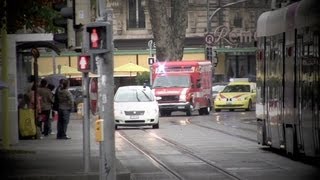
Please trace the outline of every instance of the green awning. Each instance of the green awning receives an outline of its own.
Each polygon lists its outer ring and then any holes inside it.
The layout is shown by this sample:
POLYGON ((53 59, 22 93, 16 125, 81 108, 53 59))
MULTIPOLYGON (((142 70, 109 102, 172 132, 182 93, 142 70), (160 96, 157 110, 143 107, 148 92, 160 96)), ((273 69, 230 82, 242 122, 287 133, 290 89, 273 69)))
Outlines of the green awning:
POLYGON ((219 53, 233 53, 237 54, 246 53, 255 53, 257 49, 256 47, 252 47, 248 48, 222 48, 214 49, 219 53))

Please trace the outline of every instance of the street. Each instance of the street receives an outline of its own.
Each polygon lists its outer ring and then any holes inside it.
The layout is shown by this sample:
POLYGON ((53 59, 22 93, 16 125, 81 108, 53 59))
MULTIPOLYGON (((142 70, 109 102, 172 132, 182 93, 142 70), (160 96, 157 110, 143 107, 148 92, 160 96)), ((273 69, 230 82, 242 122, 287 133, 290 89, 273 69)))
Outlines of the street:
POLYGON ((160 117, 160 129, 152 129, 149 127, 130 128, 124 127, 116 132, 116 157, 130 170, 132 179, 241 179, 319 179, 320 175, 319 168, 314 165, 309 164, 300 160, 295 161, 280 153, 261 146, 256 143, 256 129, 255 112, 235 111, 236 112, 223 111, 218 113, 211 112, 210 116, 200 116, 196 113, 189 117, 184 115, 184 113, 173 113, 171 117, 160 117))
MULTIPOLYGON (((250 180, 263 179, 281 180, 286 179, 295 180, 304 179, 308 180, 319 179, 320 175, 319 166, 312 162, 304 159, 293 160, 281 153, 256 144, 256 129, 255 112, 236 111, 232 112, 223 111, 218 113, 213 112, 205 116, 200 116, 196 113, 192 113, 192 116, 185 116, 185 113, 174 113, 169 117, 160 117, 159 129, 153 129, 149 127, 121 127, 115 132, 116 154, 117 161, 121 162, 123 167, 117 167, 117 174, 127 174, 134 180, 154 179, 159 180, 177 179, 194 180, 205 180, 246 179, 250 180)), ((19 144, 12 147, 11 153, 0 154, 1 177, 10 177, 9 179, 82 179, 98 179, 99 169, 99 150, 98 143, 94 141, 94 121, 91 121, 91 159, 89 175, 83 174, 82 143, 82 122, 79 116, 73 116, 69 126, 68 135, 73 138, 69 140, 56 140, 54 135, 37 140, 20 140, 19 144)))

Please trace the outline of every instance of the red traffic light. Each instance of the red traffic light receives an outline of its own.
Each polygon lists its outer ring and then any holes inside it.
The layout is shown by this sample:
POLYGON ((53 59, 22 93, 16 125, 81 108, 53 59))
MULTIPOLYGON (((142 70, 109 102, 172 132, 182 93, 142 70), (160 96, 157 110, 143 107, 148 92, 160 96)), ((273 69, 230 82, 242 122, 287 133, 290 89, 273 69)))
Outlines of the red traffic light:
POLYGON ((111 37, 109 41, 108 42, 107 36, 107 32, 111 33, 111 25, 104 22, 93 22, 87 24, 85 30, 86 28, 86 33, 85 38, 88 45, 89 54, 92 53, 106 53, 106 52, 111 49, 107 49, 111 47, 110 44, 107 43, 111 43, 111 37))
POLYGON ((98 44, 99 40, 99 38, 96 28, 92 28, 92 31, 90 35, 90 39, 91 47, 94 48, 98 48, 99 46, 98 47, 99 42, 98 44))
POLYGON ((80 55, 78 58, 78 71, 85 72, 89 72, 90 70, 90 56, 88 55, 80 55))

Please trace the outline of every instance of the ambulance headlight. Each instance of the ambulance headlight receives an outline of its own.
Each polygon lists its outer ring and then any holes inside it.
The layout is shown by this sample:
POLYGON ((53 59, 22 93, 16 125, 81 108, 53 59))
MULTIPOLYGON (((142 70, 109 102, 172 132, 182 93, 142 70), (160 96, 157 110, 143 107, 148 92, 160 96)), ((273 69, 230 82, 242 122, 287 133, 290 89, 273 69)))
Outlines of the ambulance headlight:
POLYGON ((186 94, 183 94, 179 96, 179 101, 185 102, 186 100, 186 94))

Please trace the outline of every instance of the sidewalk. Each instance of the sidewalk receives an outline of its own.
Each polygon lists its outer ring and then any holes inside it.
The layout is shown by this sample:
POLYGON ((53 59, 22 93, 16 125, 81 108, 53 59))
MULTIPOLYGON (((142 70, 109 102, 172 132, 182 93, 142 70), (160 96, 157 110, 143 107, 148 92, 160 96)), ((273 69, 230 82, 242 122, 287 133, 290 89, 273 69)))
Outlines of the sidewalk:
MULTIPOLYGON (((87 174, 84 173, 83 157, 82 126, 82 121, 76 115, 72 115, 68 128, 67 134, 73 139, 67 140, 57 140, 55 135, 51 135, 42 139, 34 140, 20 140, 17 145, 12 146, 10 150, 0 150, 0 179, 3 180, 7 179, 22 180, 35 180, 39 179, 44 180, 50 179, 51 180, 92 180, 99 179, 99 149, 98 144, 94 141, 93 130, 93 123, 91 123, 91 155, 90 172, 87 174)), ((116 159, 116 164, 117 180, 130 180, 130 172, 116 159)), ((53 129, 56 133, 56 122, 53 122, 53 129)))

